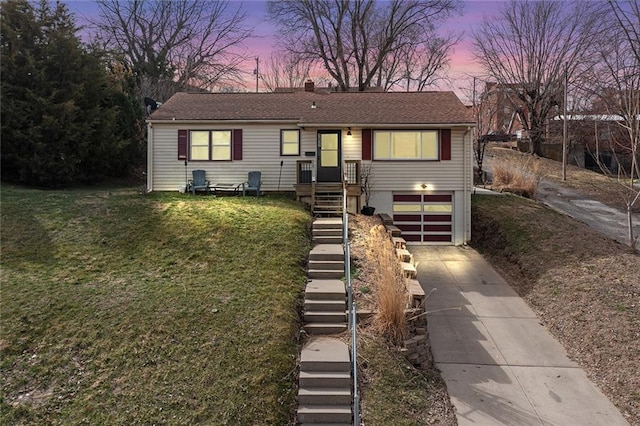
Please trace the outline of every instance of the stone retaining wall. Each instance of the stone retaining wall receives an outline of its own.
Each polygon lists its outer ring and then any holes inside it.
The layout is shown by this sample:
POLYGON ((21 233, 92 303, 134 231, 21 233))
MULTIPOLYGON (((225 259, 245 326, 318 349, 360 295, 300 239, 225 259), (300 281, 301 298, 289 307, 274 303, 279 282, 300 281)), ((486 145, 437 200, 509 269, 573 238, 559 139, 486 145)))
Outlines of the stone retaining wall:
POLYGON ((401 352, 411 364, 419 368, 431 368, 433 360, 429 344, 426 313, 424 307, 406 310, 408 321, 408 337, 404 342, 401 352))

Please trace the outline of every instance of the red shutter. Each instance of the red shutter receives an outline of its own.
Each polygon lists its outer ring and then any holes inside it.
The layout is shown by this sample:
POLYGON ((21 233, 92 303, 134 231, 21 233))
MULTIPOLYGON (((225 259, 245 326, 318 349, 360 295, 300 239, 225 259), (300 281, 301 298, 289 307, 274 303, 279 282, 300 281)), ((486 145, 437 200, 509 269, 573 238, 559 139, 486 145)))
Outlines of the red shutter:
POLYGON ((188 156, 188 130, 178 130, 178 144, 177 148, 178 154, 178 160, 187 160, 188 156))
POLYGON ((451 160, 451 129, 442 129, 440 133, 441 141, 440 152, 441 150, 441 160, 451 160))
POLYGON ((362 129, 362 160, 372 160, 372 129, 362 129))
POLYGON ((243 138, 242 129, 233 129, 232 144, 233 144, 232 151, 232 160, 243 160, 243 138))

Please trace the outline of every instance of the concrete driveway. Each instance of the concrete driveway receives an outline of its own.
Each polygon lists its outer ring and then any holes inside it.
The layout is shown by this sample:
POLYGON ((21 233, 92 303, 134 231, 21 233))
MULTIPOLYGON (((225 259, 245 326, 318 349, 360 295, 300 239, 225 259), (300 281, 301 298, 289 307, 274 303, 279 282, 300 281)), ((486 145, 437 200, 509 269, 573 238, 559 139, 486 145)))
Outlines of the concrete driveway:
POLYGON ((409 246, 409 250, 418 264, 418 279, 427 293, 428 327, 430 341, 435 362, 445 380, 460 426, 475 425, 556 425, 560 426, 581 425, 629 425, 618 410, 586 376, 583 370, 568 358, 565 349, 541 324, 537 316, 498 273, 474 249, 458 247, 409 246))
MULTIPOLYGON (((538 200, 559 211, 585 224, 607 236, 625 245, 629 245, 627 214, 623 212, 605 205, 597 201, 588 199, 584 195, 562 185, 543 179, 539 184, 536 194, 538 200)), ((634 236, 640 236, 640 215, 634 214, 633 219, 634 236)))

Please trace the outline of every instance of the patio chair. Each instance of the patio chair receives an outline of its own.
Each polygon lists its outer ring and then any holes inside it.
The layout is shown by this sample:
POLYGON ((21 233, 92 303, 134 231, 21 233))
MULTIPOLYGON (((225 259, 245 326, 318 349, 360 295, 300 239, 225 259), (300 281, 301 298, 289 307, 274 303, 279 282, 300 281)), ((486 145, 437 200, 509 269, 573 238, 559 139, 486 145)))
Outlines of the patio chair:
POLYGON ((247 192, 252 191, 256 191, 256 196, 260 197, 261 177, 261 171, 252 171, 248 173, 248 181, 242 184, 243 190, 243 196, 245 196, 247 192))
POLYGON ((204 190, 208 195, 210 191, 210 184, 209 180, 206 180, 206 170, 193 170, 192 175, 193 179, 189 180, 188 185, 188 191, 191 191, 194 196, 196 191, 200 191, 204 190))

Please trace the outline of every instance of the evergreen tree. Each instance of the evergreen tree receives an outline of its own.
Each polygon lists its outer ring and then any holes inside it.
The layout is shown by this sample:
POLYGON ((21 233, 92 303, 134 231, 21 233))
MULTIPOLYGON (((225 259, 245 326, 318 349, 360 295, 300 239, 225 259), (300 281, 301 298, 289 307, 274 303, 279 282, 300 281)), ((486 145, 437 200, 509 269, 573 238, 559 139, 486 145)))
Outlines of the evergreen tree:
POLYGON ((121 80, 108 73, 100 51, 84 47, 76 35, 77 28, 65 5, 58 3, 52 5, 44 0, 35 6, 25 0, 14 0, 2 4, 1 28, 2 43, 1 47, 2 133, 2 179, 40 186, 58 187, 87 182, 95 182, 105 177, 123 175, 133 164, 141 162, 139 146, 142 113, 138 103, 124 90, 121 80))

